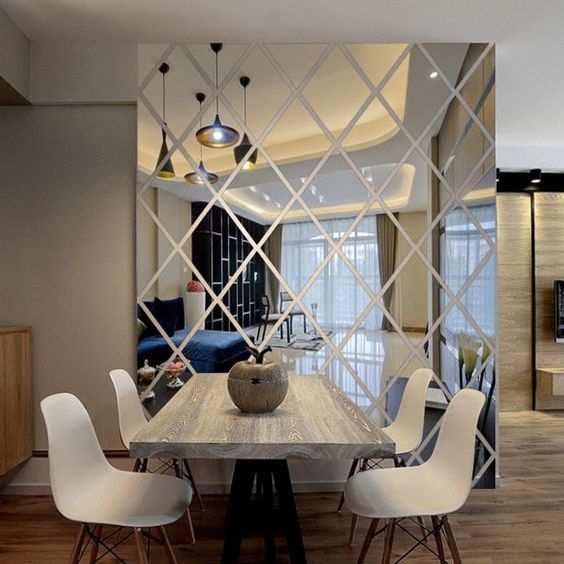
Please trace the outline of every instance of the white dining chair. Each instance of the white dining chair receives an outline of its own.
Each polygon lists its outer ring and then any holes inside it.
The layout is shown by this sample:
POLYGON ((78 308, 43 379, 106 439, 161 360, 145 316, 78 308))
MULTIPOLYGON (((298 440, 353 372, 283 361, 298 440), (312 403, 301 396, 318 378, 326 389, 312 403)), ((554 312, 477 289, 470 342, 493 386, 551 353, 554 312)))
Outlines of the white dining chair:
MULTIPOLYGON (((407 381, 396 417, 390 425, 382 429, 395 443, 396 453, 393 464, 397 467, 405 466, 403 456, 412 451, 420 444, 423 433, 427 391, 434 372, 427 368, 421 368, 414 371, 407 381)), ((349 538, 349 544, 353 544, 358 520, 358 516, 353 514, 349 538)), ((354 475, 359 465, 359 460, 355 459, 352 464, 349 472, 348 480, 354 475)), ((360 464, 360 469, 364 471, 368 468, 369 460, 364 459, 360 464)), ((338 505, 337 511, 341 511, 344 501, 344 489, 338 505)), ((423 527, 423 521, 419 524, 423 527)))
MULTIPOLYGON (((129 450, 129 445, 134 436, 139 432, 147 425, 147 421, 134 381, 127 371, 120 369, 113 369, 109 374, 115 390, 117 403, 119 427, 122 441, 125 447, 129 450)), ((188 460, 184 459, 181 460, 173 459, 170 465, 174 470, 178 478, 183 478, 183 470, 190 482, 194 493, 198 500, 201 510, 205 512, 205 507, 201 496, 192 474, 188 460)), ((148 461, 137 459, 134 466, 134 471, 146 471, 148 461)))
POLYGON ((349 479, 345 487, 345 503, 355 514, 372 519, 356 564, 363 563, 373 537, 379 532, 378 525, 383 520, 388 519, 382 564, 390 563, 395 528, 406 518, 425 516, 431 517, 432 528, 417 545, 430 536, 434 536, 441 562, 446 562, 441 537, 443 530, 453 559, 456 564, 461 562, 460 556, 452 530, 448 521, 447 514, 457 511, 466 501, 471 490, 475 447, 475 439, 477 423, 485 398, 480 391, 465 388, 455 395, 445 413, 434 450, 429 460, 418 466, 370 470, 358 473, 349 479))
POLYGON ((145 537, 152 539, 157 538, 163 546, 169 562, 175 563, 176 559, 163 526, 176 521, 183 515, 191 501, 192 493, 190 486, 182 480, 171 476, 137 473, 119 470, 110 465, 104 456, 88 413, 78 398, 68 393, 59 393, 41 400, 41 408, 47 429, 50 478, 53 497, 56 507, 65 518, 82 524, 70 558, 71 564, 78 563, 86 549, 85 540, 91 541, 90 562, 97 561, 100 544, 106 552, 115 555, 115 547, 125 539, 115 540, 115 532, 103 535, 103 526, 127 527, 133 529, 139 562, 144 564, 148 562, 144 542, 145 537), (150 529, 155 529, 156 537, 152 535, 150 529))

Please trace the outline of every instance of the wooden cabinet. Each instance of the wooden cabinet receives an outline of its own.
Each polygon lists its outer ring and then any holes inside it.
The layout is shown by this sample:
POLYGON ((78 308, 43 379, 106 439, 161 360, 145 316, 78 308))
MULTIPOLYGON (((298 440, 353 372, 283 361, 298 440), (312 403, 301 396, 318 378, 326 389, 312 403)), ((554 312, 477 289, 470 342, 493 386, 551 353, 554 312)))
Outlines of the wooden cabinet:
POLYGON ((32 401, 31 358, 30 343, 31 329, 27 327, 15 326, 11 327, 0 327, 0 475, 4 474, 32 456, 32 401))
POLYGON ((564 409, 564 368, 537 368, 536 405, 536 410, 560 410, 564 409))

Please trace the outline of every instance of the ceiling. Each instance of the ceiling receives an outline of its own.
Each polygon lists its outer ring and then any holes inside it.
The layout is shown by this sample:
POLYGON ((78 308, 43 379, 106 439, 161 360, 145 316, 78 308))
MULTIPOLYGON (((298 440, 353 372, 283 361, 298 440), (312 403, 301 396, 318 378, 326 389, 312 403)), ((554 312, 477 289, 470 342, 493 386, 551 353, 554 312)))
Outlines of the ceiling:
POLYGON ((236 42, 247 40, 293 42, 351 41, 356 42, 401 42, 407 39, 426 41, 431 40, 447 42, 496 40, 508 36, 522 36, 529 27, 535 36, 540 23, 562 14, 562 3, 558 0, 542 0, 542 11, 537 3, 526 0, 475 0, 471 2, 462 0, 399 0, 392 2, 385 0, 358 0, 353 4, 348 0, 288 0, 281 2, 270 0, 245 0, 241 2, 226 2, 222 0, 167 0, 166 4, 148 0, 80 0, 1 0, 0 5, 33 41, 58 41, 95 42, 106 41, 144 43, 173 42, 207 42, 218 38, 236 42))
POLYGON ((497 160, 500 167, 536 167, 564 169, 564 130, 560 125, 564 120, 564 106, 561 101, 564 90, 564 73, 554 72, 554 60, 564 52, 564 35, 561 30, 564 13, 564 2, 557 0, 534 2, 527 0, 397 0, 393 2, 386 0, 318 0, 302 1, 246 0, 240 2, 181 0, 167 0, 166 4, 147 0, 84 0, 78 2, 67 0, 0 0, 0 6, 34 42, 127 42, 131 43, 206 42, 220 39, 227 42, 255 41, 312 42, 334 41, 375 42, 435 41, 440 42, 496 42, 497 91, 496 134, 497 160))

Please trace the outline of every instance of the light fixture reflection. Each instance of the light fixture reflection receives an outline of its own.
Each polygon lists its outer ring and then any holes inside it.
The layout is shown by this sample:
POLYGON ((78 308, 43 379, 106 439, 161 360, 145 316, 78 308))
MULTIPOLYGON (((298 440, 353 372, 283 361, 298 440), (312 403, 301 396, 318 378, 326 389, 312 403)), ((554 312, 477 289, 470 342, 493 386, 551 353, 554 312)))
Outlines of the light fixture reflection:
MULTIPOLYGON (((216 114, 214 122, 210 125, 200 128, 195 135, 200 144, 212 148, 226 148, 235 144, 239 139, 239 133, 233 128, 222 123, 219 116, 219 98, 216 94, 216 114)), ((217 92, 218 86, 218 55, 224 45, 221 43, 211 43, 210 46, 215 55, 215 87, 217 92)))
MULTIPOLYGON (((200 143, 200 161, 197 170, 187 174, 184 177, 187 182, 194 185, 205 185, 206 181, 210 184, 215 184, 218 180, 218 176, 215 174, 207 171, 203 163, 203 149, 200 143)), ((202 115, 202 104, 206 97, 203 93, 200 92, 196 94, 196 100, 198 101, 200 108, 199 112, 200 114, 200 125, 201 127, 202 115)))
MULTIPOLYGON (((166 118, 166 100, 165 75, 170 71, 170 66, 166 63, 162 63, 158 70, 162 75, 162 119, 165 126, 167 125, 166 118)), ((168 158, 163 165, 157 174, 158 177, 163 178, 175 178, 175 173, 171 159, 168 158)), ((167 143, 166 133, 164 128, 161 128, 162 134, 162 141, 156 167, 165 159, 169 151, 167 143)))
MULTIPOLYGON (((252 145, 245 131, 241 143, 233 149, 235 161, 238 165, 243 160, 252 147, 252 145)), ((246 128, 247 122, 247 88, 250 83, 250 78, 247 76, 241 76, 239 81, 244 90, 244 123, 246 128)), ((250 170, 255 168, 258 155, 258 149, 256 148, 251 153, 245 162, 242 167, 245 170, 250 170)))
POLYGON ((207 171, 204 166, 203 161, 199 161, 198 170, 187 174, 184 177, 187 182, 194 185, 205 185, 205 179, 211 184, 215 184, 218 180, 218 176, 215 174, 207 171))

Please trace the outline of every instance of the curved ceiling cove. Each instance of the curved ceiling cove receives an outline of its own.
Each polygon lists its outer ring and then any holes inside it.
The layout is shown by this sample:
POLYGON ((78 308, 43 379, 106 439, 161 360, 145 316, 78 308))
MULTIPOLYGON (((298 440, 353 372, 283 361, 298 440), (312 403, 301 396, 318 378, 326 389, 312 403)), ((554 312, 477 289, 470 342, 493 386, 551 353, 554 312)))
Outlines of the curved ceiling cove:
MULTIPOLYGON (((206 171, 219 177, 215 186, 235 209, 262 223, 270 223, 285 209, 284 222, 307 219, 306 205, 319 217, 351 215, 364 208, 372 190, 383 186, 381 196, 385 206, 394 211, 425 209, 428 179, 427 167, 418 151, 408 149, 419 136, 421 150, 429 152, 431 138, 440 128, 469 45, 345 44, 223 44, 216 77, 216 57, 209 44, 144 45, 139 47, 138 164, 140 181, 144 184, 153 173, 162 141, 162 127, 167 131, 176 178, 151 178, 152 185, 191 201, 210 200, 208 187, 187 186, 182 177, 192 175, 202 161, 206 171), (195 137, 201 123, 212 123, 219 107, 222 120, 250 138, 249 154, 256 158, 256 166, 238 168, 232 147, 216 148, 203 147, 195 137), (165 61, 170 67, 163 101, 162 77, 153 70, 165 61), (301 200, 287 206, 293 192, 305 185, 301 200), (249 77, 245 102, 241 77, 249 77), (166 126, 162 121, 162 109, 166 100, 166 126), (204 99, 200 106, 196 94, 204 99)), ((383 211, 377 199, 368 206, 372 212, 383 211)))

